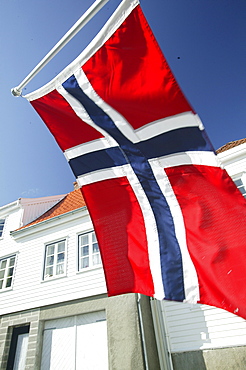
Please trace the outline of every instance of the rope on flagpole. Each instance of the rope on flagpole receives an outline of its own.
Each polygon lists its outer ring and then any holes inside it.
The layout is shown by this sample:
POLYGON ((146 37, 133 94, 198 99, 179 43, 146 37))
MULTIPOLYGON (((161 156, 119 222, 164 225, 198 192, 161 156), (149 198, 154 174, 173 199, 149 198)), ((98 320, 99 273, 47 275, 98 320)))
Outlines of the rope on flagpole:
POLYGON ((22 90, 41 70, 68 42, 81 30, 98 11, 110 0, 96 0, 91 6, 80 18, 69 30, 51 50, 47 54, 37 65, 27 76, 18 86, 11 89, 12 95, 15 96, 21 96, 22 90))

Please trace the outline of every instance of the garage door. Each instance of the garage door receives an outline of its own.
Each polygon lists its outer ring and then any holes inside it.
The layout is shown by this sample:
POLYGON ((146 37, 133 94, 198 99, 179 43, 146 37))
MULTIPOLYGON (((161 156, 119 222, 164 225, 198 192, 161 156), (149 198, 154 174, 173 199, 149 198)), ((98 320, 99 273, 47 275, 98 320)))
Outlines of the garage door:
POLYGON ((91 313, 47 321, 45 324, 43 340, 41 370, 81 370, 98 370, 96 369, 104 370, 108 369, 107 329, 105 312, 103 311, 91 313))

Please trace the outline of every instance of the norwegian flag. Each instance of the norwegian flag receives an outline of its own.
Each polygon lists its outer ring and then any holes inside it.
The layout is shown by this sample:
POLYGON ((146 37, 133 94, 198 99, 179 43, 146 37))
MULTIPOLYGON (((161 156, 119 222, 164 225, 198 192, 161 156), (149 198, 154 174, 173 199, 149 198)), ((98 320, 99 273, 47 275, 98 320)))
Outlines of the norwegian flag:
POLYGON ((136 0, 124 0, 93 41, 76 60, 47 85, 26 97, 44 121, 64 153, 80 185, 91 216, 99 243, 109 296, 135 292, 162 299, 214 305, 246 318, 246 294, 245 285, 246 267, 245 256, 246 234, 245 218, 246 212, 245 201, 228 175, 220 166, 200 120, 182 93, 166 61, 136 0))

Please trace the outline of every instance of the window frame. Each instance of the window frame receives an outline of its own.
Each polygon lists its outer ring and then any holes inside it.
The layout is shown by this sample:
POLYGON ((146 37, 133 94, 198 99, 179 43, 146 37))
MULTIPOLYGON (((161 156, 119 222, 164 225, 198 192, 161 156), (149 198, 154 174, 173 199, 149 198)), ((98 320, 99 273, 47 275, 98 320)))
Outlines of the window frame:
POLYGON ((13 285, 16 268, 17 262, 17 253, 13 253, 13 254, 1 257, 0 258, 0 283, 2 279, 3 281, 3 287, 0 288, 0 293, 6 291, 13 289, 13 285), (3 260, 7 260, 7 264, 5 268, 3 269, 1 268, 1 264, 3 260), (12 266, 10 266, 10 261, 14 256, 15 258, 14 265, 12 266), (13 267, 13 271, 12 275, 8 276, 8 270, 13 267), (5 286, 7 285, 7 281, 11 276, 11 285, 9 286, 5 286), (5 276, 1 277, 1 271, 4 270, 4 275, 5 276))
MULTIPOLYGON (((42 282, 51 281, 49 280, 58 279, 64 277, 67 275, 67 238, 60 238, 54 241, 45 243, 44 248, 44 257, 43 261, 42 278, 42 282), (59 274, 58 275, 56 271, 58 264, 59 266, 58 259, 58 255, 59 253, 58 248, 58 244, 64 242, 64 249, 63 253, 65 254, 63 263, 64 269, 63 273, 59 274), (55 246, 54 251, 54 259, 54 263, 49 265, 46 264, 47 259, 46 261, 48 247, 50 247, 54 245, 55 246), (46 273, 46 269, 48 266, 53 267, 53 275, 49 276, 46 273), (55 275, 54 273, 55 270, 55 275)), ((53 254, 50 254, 51 257, 53 254)))
POLYGON ((238 174, 232 177, 232 179, 235 184, 237 188, 245 199, 246 199, 246 172, 244 172, 239 174, 238 174), (241 181, 242 185, 241 186, 237 186, 236 181, 241 181), (240 188, 243 188, 244 189, 243 193, 240 188))
POLYGON ((0 239, 2 239, 4 234, 4 231, 6 223, 6 217, 2 217, 4 218, 0 218, 0 239), (1 228, 1 223, 2 225, 2 231, 1 228))
POLYGON ((98 243, 95 232, 93 229, 89 229, 91 230, 84 231, 77 234, 77 269, 78 273, 79 273, 94 269, 102 268, 102 261, 100 251, 98 246, 98 251, 97 253, 93 253, 93 234, 98 245, 98 243), (80 242, 81 237, 86 236, 84 235, 88 235, 89 239, 89 243, 88 247, 89 247, 89 254, 84 256, 86 259, 87 255, 89 259, 89 265, 85 267, 81 267, 81 259, 83 258, 81 255, 81 249, 82 245, 80 242), (100 262, 97 264, 93 265, 93 256, 98 255, 99 253, 100 262))

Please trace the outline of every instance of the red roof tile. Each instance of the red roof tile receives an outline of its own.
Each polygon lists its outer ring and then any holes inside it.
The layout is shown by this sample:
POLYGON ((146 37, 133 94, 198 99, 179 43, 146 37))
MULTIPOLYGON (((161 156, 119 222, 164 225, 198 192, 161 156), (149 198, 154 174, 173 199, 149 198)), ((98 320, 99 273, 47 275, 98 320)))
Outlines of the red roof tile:
POLYGON ((235 141, 232 141, 224 145, 218 149, 216 151, 217 154, 221 153, 225 151, 235 147, 244 143, 246 143, 246 138, 238 140, 235 141))
POLYGON ((50 209, 33 221, 26 225, 20 228, 21 229, 25 228, 38 223, 52 218, 80 208, 86 205, 80 189, 76 189, 78 190, 74 190, 66 195, 66 196, 50 209))

